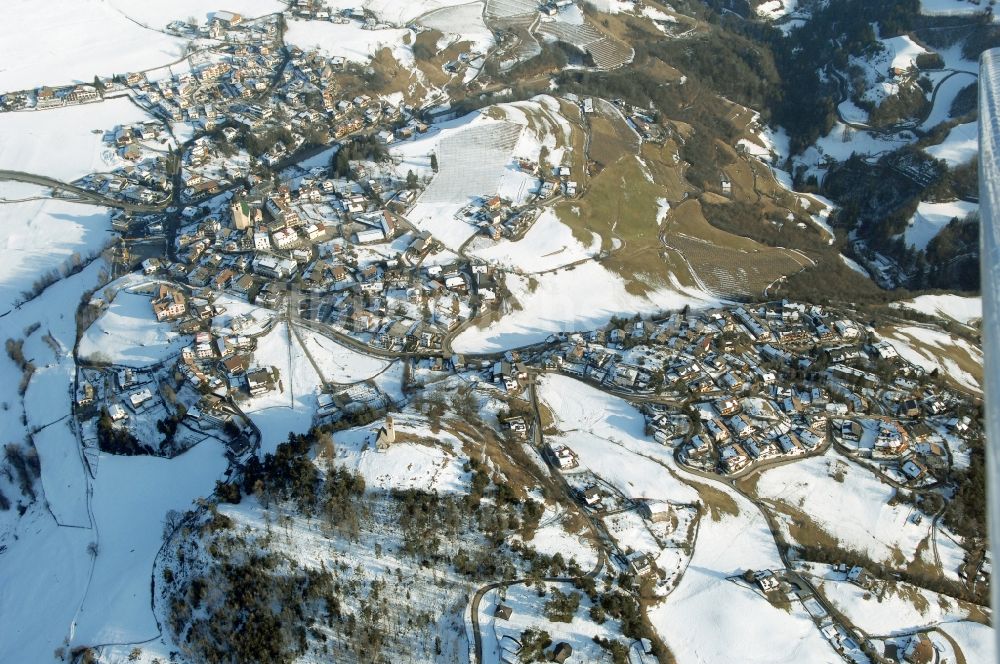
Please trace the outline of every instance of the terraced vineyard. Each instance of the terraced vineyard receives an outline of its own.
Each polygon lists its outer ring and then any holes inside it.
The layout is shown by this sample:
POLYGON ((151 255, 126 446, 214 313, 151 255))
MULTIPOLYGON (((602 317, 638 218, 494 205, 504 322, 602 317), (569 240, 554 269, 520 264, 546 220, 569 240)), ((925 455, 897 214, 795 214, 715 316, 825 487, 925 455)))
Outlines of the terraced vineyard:
POLYGON ((498 55, 501 69, 506 70, 521 62, 527 61, 541 53, 541 47, 532 31, 538 19, 538 4, 530 0, 486 0, 485 20, 492 29, 508 31, 514 35, 515 43, 506 46, 502 53, 498 55))
POLYGON ((800 253, 766 247, 753 251, 723 246, 701 239, 682 234, 670 236, 667 248, 676 251, 687 263, 693 274, 709 290, 720 296, 737 298, 757 296, 783 275, 789 275, 811 265, 812 261, 800 253))
POLYGON ((533 0, 486 0, 485 18, 489 22, 504 22, 512 25, 521 24, 526 27, 532 24, 538 15, 538 3, 533 0))
POLYGON ((608 37, 590 23, 574 24, 558 21, 545 21, 540 24, 537 31, 542 34, 550 36, 577 47, 589 54, 593 59, 596 66, 601 69, 615 69, 631 61, 634 56, 634 52, 632 48, 608 37))
POLYGON ((511 151, 516 144, 523 130, 522 126, 512 123, 502 122, 474 126, 442 140, 439 147, 440 170, 420 198, 421 203, 445 203, 457 200, 465 201, 471 191, 478 195, 491 195, 495 193, 506 165, 510 160, 511 151))
POLYGON ((507 69, 517 63, 528 60, 542 51, 536 35, 552 37, 581 49, 592 57, 597 68, 604 69, 614 69, 631 61, 635 52, 629 47, 605 35, 586 19, 583 23, 576 24, 556 19, 539 19, 538 3, 532 0, 486 0, 485 19, 490 28, 509 31, 515 36, 517 41, 500 58, 502 68, 507 69))

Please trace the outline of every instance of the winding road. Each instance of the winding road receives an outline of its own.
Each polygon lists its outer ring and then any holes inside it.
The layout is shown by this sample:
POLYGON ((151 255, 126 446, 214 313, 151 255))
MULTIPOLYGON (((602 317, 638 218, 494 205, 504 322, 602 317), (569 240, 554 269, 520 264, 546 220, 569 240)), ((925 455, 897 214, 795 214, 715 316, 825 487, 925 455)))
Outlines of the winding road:
POLYGON ((73 194, 77 198, 67 199, 76 202, 97 205, 105 207, 116 208, 131 212, 153 213, 163 211, 170 203, 169 197, 160 203, 152 204, 144 204, 132 203, 103 195, 90 190, 49 177, 25 172, 8 170, 0 170, 0 180, 21 182, 33 184, 50 188, 56 191, 61 191, 73 194))

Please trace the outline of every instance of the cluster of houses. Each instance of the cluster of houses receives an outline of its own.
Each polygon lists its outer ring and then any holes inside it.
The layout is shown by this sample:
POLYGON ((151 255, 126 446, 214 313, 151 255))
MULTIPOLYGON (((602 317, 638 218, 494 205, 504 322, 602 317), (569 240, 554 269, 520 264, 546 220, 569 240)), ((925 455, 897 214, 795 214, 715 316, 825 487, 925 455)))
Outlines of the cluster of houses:
POLYGON ((70 106, 101 101, 105 95, 122 91, 124 87, 118 79, 105 81, 98 78, 93 84, 75 84, 55 87, 49 86, 43 86, 32 90, 12 91, 0 96, 0 112, 34 109, 40 110, 70 106))
MULTIPOLYGON (((458 215, 463 221, 477 227, 481 233, 494 240, 499 240, 503 238, 514 238, 524 233, 531 225, 536 216, 513 208, 508 201, 503 200, 499 195, 489 197, 480 197, 462 209, 458 215)), ((531 167, 522 164, 522 169, 526 170, 531 167)))
POLYGON ((642 398, 648 433, 662 443, 679 445, 681 461, 699 469, 733 475, 770 460, 789 459, 825 450, 830 443, 900 483, 926 485, 947 469, 947 450, 974 433, 966 399, 899 357, 892 345, 878 339, 873 330, 841 311, 783 301, 688 313, 676 313, 660 320, 613 321, 607 327, 584 334, 562 335, 537 356, 543 368, 578 376, 619 394, 642 398), (682 406, 688 415, 677 416, 677 408, 682 406))
MULTIPOLYGON (((151 74, 135 72, 94 79, 94 84, 13 92, 0 96, 0 110, 42 109, 101 100, 110 96, 129 96, 158 120, 119 127, 105 136, 105 143, 120 159, 111 171, 86 177, 79 184, 112 198, 145 205, 166 207, 174 183, 169 174, 176 168, 164 146, 172 141, 164 125, 181 125, 205 133, 185 146, 179 175, 181 199, 190 205, 248 182, 255 187, 272 182, 271 171, 293 161, 305 147, 325 145, 359 131, 412 118, 413 109, 346 90, 352 79, 343 79, 346 63, 343 57, 329 57, 282 44, 278 14, 249 19, 231 12, 216 11, 204 26, 174 21, 167 30, 198 40, 200 48, 188 71, 153 79, 151 74)), ((425 124, 416 121, 388 132, 384 143, 428 130, 425 124)), ((299 3, 314 12, 317 3, 299 3)))
POLYGON ((198 386, 187 370, 189 360, 186 355, 181 361, 137 369, 126 367, 80 367, 75 406, 86 447, 98 447, 97 426, 99 419, 106 417, 112 428, 125 431, 158 453, 170 456, 180 452, 202 439, 205 431, 214 430, 219 438, 227 442, 230 453, 238 455, 248 450, 250 442, 246 433, 247 427, 242 417, 218 391, 223 386, 216 381, 210 385, 207 381, 198 386))

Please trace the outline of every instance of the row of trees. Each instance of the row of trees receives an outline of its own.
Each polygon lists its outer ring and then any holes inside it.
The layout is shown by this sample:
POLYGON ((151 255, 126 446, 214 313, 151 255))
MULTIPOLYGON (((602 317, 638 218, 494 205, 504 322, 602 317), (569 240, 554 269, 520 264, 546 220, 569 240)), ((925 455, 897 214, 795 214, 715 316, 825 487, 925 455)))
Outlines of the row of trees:
POLYGON ((341 144, 333 158, 330 167, 333 172, 339 177, 348 177, 351 172, 350 162, 362 160, 378 162, 387 160, 389 156, 385 146, 379 142, 375 136, 361 135, 341 144))

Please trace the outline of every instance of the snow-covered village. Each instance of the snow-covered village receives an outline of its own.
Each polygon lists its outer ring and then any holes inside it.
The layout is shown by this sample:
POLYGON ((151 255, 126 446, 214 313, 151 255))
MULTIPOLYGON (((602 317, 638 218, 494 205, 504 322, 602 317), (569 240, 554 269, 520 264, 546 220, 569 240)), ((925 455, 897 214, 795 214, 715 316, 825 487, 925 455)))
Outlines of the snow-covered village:
POLYGON ((553 0, 234 0, 222 8, 194 0, 12 0, 0 25, 0 360, 0 434, 0 661, 45 664, 365 662, 696 664, 773 662, 954 664, 995 662, 986 488, 990 361, 979 266, 980 178, 980 52, 1000 45, 992 4, 975 0, 749 0, 553 0))

